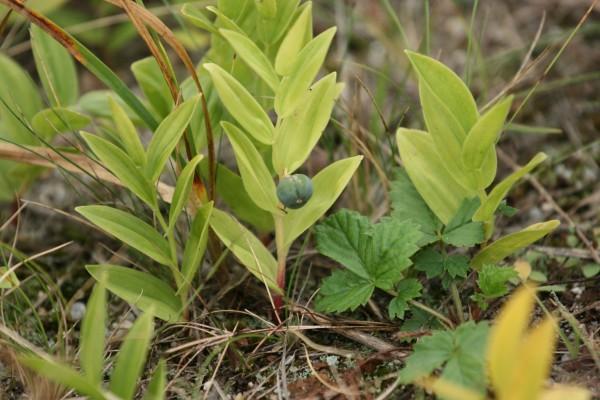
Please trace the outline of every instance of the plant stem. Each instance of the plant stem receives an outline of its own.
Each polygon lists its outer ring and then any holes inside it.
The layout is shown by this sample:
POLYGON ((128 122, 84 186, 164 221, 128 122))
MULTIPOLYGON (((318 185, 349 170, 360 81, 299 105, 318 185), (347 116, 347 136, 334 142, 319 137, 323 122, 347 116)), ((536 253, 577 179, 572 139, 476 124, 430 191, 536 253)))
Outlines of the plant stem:
MULTIPOLYGON (((175 241, 174 231, 170 229, 164 218, 160 212, 156 209, 155 214, 163 230, 166 234, 169 243, 171 260, 171 265, 169 265, 172 274, 176 284, 177 290, 179 293, 182 304, 184 306, 187 302, 187 290, 182 290, 183 285, 186 284, 182 279, 182 275, 178 268, 177 250, 176 239, 175 241)), ((187 306, 183 313, 187 315, 187 306)))
MULTIPOLYGON (((284 232, 283 217, 280 215, 274 215, 276 245, 278 266, 277 275, 277 284, 281 291, 285 292, 286 270, 286 261, 289 249, 289 248, 285 246, 284 237, 284 232)), ((276 294, 274 298, 275 311, 278 317, 282 306, 283 306, 283 294, 276 294)))
POLYGON ((458 289, 455 282, 452 282, 450 287, 451 291, 451 295, 455 306, 457 315, 460 323, 464 323, 463 308, 462 303, 458 289))

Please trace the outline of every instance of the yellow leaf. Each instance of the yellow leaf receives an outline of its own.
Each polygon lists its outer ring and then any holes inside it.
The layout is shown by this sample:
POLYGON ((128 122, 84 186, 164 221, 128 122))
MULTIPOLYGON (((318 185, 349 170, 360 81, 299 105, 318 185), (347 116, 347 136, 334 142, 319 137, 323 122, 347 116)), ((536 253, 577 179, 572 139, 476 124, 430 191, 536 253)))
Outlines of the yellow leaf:
POLYGON ((556 386, 543 392, 540 400, 585 400, 591 399, 591 395, 590 392, 582 388, 572 386, 562 385, 556 385, 556 386))
POLYGON ((550 316, 540 323, 528 333, 521 344, 518 358, 514 360, 513 377, 512 384, 508 388, 511 392, 509 396, 505 397, 501 396, 500 399, 523 400, 538 399, 541 393, 545 381, 550 371, 556 339, 556 323, 550 316))
POLYGON ((530 263, 524 260, 517 260, 514 264, 514 268, 517 272, 521 281, 526 282, 529 277, 532 271, 532 267, 531 267, 530 263))
POLYGON ((507 398, 513 388, 511 386, 515 363, 518 358, 521 347, 522 338, 527 328, 530 316, 534 303, 534 288, 527 286, 522 286, 511 298, 504 306, 491 331, 489 341, 487 352, 487 359, 490 377, 492 385, 500 398, 507 398))
POLYGON ((446 380, 432 377, 428 377, 415 382, 415 383, 430 392, 441 398, 448 400, 481 400, 485 398, 476 392, 475 392, 446 380))

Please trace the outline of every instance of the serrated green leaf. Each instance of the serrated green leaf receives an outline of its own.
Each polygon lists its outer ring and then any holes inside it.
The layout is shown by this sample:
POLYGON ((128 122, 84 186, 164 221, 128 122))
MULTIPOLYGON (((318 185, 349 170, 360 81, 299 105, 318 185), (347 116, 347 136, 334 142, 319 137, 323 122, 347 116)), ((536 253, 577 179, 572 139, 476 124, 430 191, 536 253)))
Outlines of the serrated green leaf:
POLYGON ((478 286, 484 295, 489 298, 495 298, 500 297, 508 293, 507 283, 512 279, 518 277, 518 273, 515 269, 507 267, 501 267, 491 264, 485 264, 478 273, 478 277, 477 282, 478 286))
POLYGON ((458 255, 454 255, 448 256, 444 263, 444 267, 446 271, 451 278, 458 278, 456 277, 466 278, 470 268, 469 265, 469 258, 463 255, 458 255))
POLYGON ((137 383, 143 371, 153 334, 153 314, 146 312, 136 320, 136 321, 128 333, 118 353, 109 388, 112 393, 121 399, 126 400, 134 399, 137 383))
POLYGON ((184 279, 185 285, 190 285, 200 265, 206 250, 210 221, 213 209, 213 203, 209 202, 200 208, 197 212, 192 223, 188 237, 185 246, 181 271, 184 279))
POLYGON ((415 279, 404 279, 396 285, 396 290, 398 294, 388 305, 388 314, 391 319, 397 318, 399 319, 403 319, 406 311, 409 309, 409 301, 420 296, 423 287, 420 282, 415 279))
POLYGON ((134 162, 117 146, 102 138, 85 132, 80 133, 88 145, 104 165, 131 191, 154 210, 157 208, 156 192, 154 188, 140 170, 136 167, 134 162))
POLYGON ((283 79, 276 94, 275 103, 275 109, 280 119, 284 119, 290 116, 302 102, 306 93, 317 75, 325 59, 328 50, 336 31, 335 27, 323 32, 308 43, 299 54, 297 59, 289 75, 283 79))
POLYGON ((439 368, 451 357, 454 344, 454 338, 452 332, 448 331, 435 331, 432 335, 421 338, 414 347, 413 353, 406 359, 405 366, 400 372, 400 378, 403 383, 411 383, 416 380, 431 374, 435 369, 439 368))
POLYGON ((175 108, 160 124, 155 132, 149 145, 147 152, 146 175, 153 184, 157 182, 171 154, 175 149, 191 120, 194 113, 198 108, 199 102, 199 96, 182 103, 175 108))
POLYGON ((144 395, 143 400, 164 400, 166 395, 167 369, 165 360, 161 359, 158 364, 156 368, 144 395))
POLYGON ((168 322, 175 322, 179 321, 182 310, 182 306, 181 301, 172 288, 164 281, 148 273, 141 272, 133 269, 114 265, 104 264, 99 265, 87 265, 86 268, 91 275, 99 282, 103 282, 107 289, 130 304, 134 305, 144 311, 152 311, 156 317, 168 322))
POLYGON ((54 40, 51 36, 36 25, 32 25, 30 30, 31 40, 31 45, 38 74, 47 97, 53 107, 64 107, 75 104, 78 98, 79 92, 78 78, 73 60, 67 50, 60 44, 54 40))
POLYGON ((167 84, 156 60, 154 57, 148 57, 131 64, 131 70, 137 82, 145 96, 156 113, 161 119, 167 116, 173 108, 174 102, 167 84))
POLYGON ((169 211, 169 230, 173 229, 181 213, 185 208, 187 206, 196 168, 203 158, 203 155, 199 154, 188 163, 181 172, 178 178, 169 211))
POLYGON ((279 85, 279 78, 272 64, 259 47, 249 38, 244 34, 230 30, 220 29, 219 32, 229 43, 240 57, 262 80, 266 82, 273 91, 276 91, 279 85))
POLYGON ((480 250, 471 261, 471 266, 478 271, 484 264, 495 264, 501 261, 508 256, 540 239, 555 229, 560 225, 560 221, 555 220, 534 224, 520 231, 505 236, 480 250))
POLYGON ((290 246, 292 242, 319 219, 334 203, 343 191, 362 160, 363 156, 356 156, 335 162, 321 171, 312 179, 314 191, 312 198, 307 202, 305 206, 297 210, 288 210, 286 214, 283 218, 284 224, 284 246, 290 246))
POLYGON ((510 175, 494 187, 494 188, 478 209, 473 218, 474 221, 487 221, 491 219, 500 204, 515 183, 531 171, 542 162, 546 160, 547 156, 543 153, 539 153, 530 161, 526 165, 510 175))
POLYGON ((360 306, 366 304, 372 294, 375 287, 372 283, 347 270, 333 271, 332 275, 323 280, 316 303, 316 307, 319 311, 332 313, 350 310, 354 310, 360 306))
POLYGON ((78 112, 65 108, 56 107, 45 109, 39 112, 32 118, 31 123, 32 128, 35 132, 46 140, 50 140, 59 133, 76 132, 90 124, 91 118, 78 112))
POLYGON ((303 164, 309 156, 322 134, 330 119, 335 102, 340 93, 340 88, 336 83, 336 74, 332 73, 317 82, 305 96, 304 107, 299 108, 276 128, 276 138, 273 147, 272 161, 276 172, 281 176, 291 174, 303 164))
POLYGON ((132 121, 129 117, 124 109, 114 98, 110 97, 109 100, 110 109, 114 120, 116 131, 120 140, 120 144, 128 155, 134 162, 137 165, 141 167, 145 166, 146 162, 146 153, 136 129, 132 121))
POLYGON ((258 141, 265 144, 272 144, 274 140, 274 127, 269 117, 258 102, 232 75, 216 64, 204 64, 204 68, 208 71, 219 94, 220 99, 229 112, 244 129, 249 133, 258 141))
POLYGON ((218 209, 214 209, 210 221, 210 225, 218 237, 232 252, 247 269, 259 279, 269 286, 270 289, 279 293, 280 290, 277 284, 277 262, 269 251, 255 235, 242 225, 230 215, 218 209))
POLYGON ((434 278, 440 276, 444 272, 445 268, 445 259, 443 255, 432 247, 429 247, 417 253, 417 254, 413 259, 414 265, 416 270, 420 271, 425 272, 428 279, 434 278))
POLYGON ((242 180, 245 189, 256 205, 266 211, 273 213, 280 213, 279 206, 279 201, 277 197, 275 184, 271 174, 258 151, 244 132, 232 124, 227 122, 223 122, 222 126, 228 137, 232 145, 242 180))
POLYGON ((81 326, 80 347, 80 359, 81 367, 87 380, 92 384, 99 387, 103 380, 104 350, 107 314, 106 307, 106 290, 101 282, 95 286, 86 306, 86 312, 81 326))
POLYGON ((167 265, 173 265, 169 246, 166 240, 150 225, 138 218, 126 212, 111 207, 98 205, 76 207, 76 211, 103 230, 110 234, 149 257, 162 264, 167 265))
POLYGON ((297 18, 287 33, 279 47, 275 61, 275 70, 279 75, 286 76, 290 74, 301 50, 307 43, 307 32, 311 34, 309 39, 312 39, 312 2, 308 1, 297 18))

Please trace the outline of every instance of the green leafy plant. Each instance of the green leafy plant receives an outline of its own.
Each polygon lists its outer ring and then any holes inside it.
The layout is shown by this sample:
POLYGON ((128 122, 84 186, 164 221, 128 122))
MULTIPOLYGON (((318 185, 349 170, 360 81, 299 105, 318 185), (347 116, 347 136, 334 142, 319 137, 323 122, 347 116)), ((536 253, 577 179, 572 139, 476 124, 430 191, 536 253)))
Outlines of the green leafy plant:
MULTIPOLYGON (((79 363, 81 372, 71 366, 46 354, 36 352, 21 355, 19 360, 22 364, 53 381, 61 385, 74 390, 79 394, 95 400, 133 399, 136 393, 139 380, 144 368, 153 334, 153 319, 152 310, 141 315, 132 326, 123 341, 115 360, 108 387, 104 387, 105 364, 105 341, 107 313, 106 291, 102 283, 97 283, 88 301, 86 313, 81 328, 79 363)), ((156 400, 165 398, 166 366, 164 361, 159 361, 143 399, 156 400)))

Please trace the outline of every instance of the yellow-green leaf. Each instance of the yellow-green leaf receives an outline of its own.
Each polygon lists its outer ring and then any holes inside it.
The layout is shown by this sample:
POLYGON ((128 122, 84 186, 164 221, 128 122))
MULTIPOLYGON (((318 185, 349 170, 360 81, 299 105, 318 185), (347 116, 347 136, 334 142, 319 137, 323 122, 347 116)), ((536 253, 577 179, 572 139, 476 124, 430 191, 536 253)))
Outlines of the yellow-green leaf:
POLYGON ((286 34, 279 48, 275 61, 275 70, 279 75, 286 76, 290 74, 301 50, 306 44, 307 32, 309 32, 312 40, 312 2, 308 1, 304 6, 300 14, 286 34))
POLYGON ((161 359, 158 364, 150 382, 146 390, 143 400, 164 400, 166 395, 165 387, 167 380, 167 368, 165 360, 161 359))
POLYGON ((125 151, 136 164, 141 167, 145 166, 146 162, 146 157, 145 150, 135 127, 133 123, 121 105, 113 98, 109 96, 109 103, 116 129, 118 135, 122 146, 125 151))
POLYGON ((476 269, 480 269, 484 264, 494 264, 502 260, 506 257, 531 244, 540 239, 557 228, 561 223, 557 220, 552 220, 546 222, 534 224, 520 231, 508 235, 501 238, 480 250, 471 261, 471 266, 476 269))
POLYGON ((241 175, 244 188, 257 206, 269 212, 275 213, 279 212, 278 204, 279 204, 276 193, 276 186, 270 173, 260 154, 245 133, 231 123, 223 122, 222 126, 226 133, 233 147, 238 167, 241 175))
POLYGON ((176 223, 181 213, 187 205, 192 186, 192 184, 196 168, 203 158, 203 155, 199 154, 190 161, 181 172, 178 178, 169 211, 169 229, 172 230, 176 223))
POLYGON ((31 126, 35 132, 46 140, 50 140, 57 134, 69 132, 76 132, 85 127, 91 122, 91 118, 85 115, 67 108, 55 107, 42 110, 36 114, 31 121, 31 126))
POLYGON ((214 209, 210 221, 210 226, 219 238, 225 245, 249 271, 271 288, 270 289, 279 293, 281 292, 277 284, 277 262, 269 251, 255 235, 242 225, 234 218, 228 214, 218 209, 214 209))
POLYGON ((273 91, 276 91, 279 85, 279 79, 270 61, 256 44, 244 34, 239 33, 231 30, 221 29, 219 31, 221 34, 229 43, 244 62, 262 79, 266 82, 273 91))
POLYGON ((274 140, 274 127, 269 117, 257 101, 232 75, 216 64, 204 64, 204 68, 208 71, 223 103, 229 112, 244 129, 260 142, 266 144, 272 144, 274 140))
POLYGON ((566 400, 564 399, 573 400, 588 400, 592 399, 591 394, 588 390, 578 387, 565 385, 554 385, 553 387, 544 391, 540 397, 540 400, 566 400))
POLYGON ((81 326, 80 349, 80 361, 82 369, 87 380, 91 383, 98 386, 102 383, 104 363, 104 350, 106 327, 106 319, 107 315, 106 306, 106 291, 101 281, 95 286, 86 306, 86 312, 81 326))
POLYGON ((213 202, 210 202, 199 208, 192 222, 185 246, 181 270, 185 282, 179 290, 187 290, 200 266, 202 259, 204 256, 207 244, 209 224, 213 209, 213 202))

